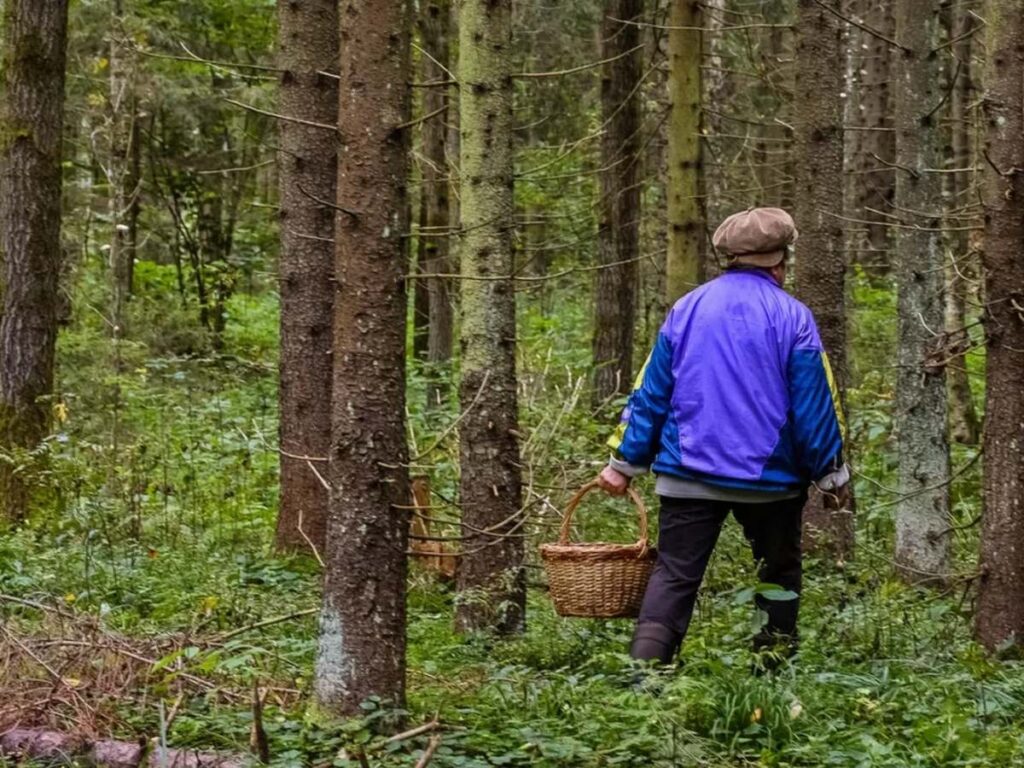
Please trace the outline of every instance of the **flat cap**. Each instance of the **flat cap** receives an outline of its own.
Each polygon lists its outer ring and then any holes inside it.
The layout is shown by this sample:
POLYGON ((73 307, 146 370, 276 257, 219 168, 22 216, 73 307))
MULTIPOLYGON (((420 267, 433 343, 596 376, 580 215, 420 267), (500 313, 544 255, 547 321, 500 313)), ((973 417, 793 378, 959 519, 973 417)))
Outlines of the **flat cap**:
POLYGON ((714 248, 738 263, 761 267, 774 267, 785 258, 785 248, 796 240, 798 233, 793 220, 789 213, 779 208, 764 207, 750 209, 732 214, 723 221, 713 236, 714 248))

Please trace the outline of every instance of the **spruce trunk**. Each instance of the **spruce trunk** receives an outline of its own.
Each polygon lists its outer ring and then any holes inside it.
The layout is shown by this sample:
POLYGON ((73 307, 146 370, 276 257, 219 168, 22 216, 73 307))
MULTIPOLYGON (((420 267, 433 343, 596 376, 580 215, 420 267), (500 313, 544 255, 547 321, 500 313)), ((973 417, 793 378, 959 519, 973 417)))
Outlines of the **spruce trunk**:
MULTIPOLYGON (((436 276, 454 273, 451 254, 449 187, 446 151, 450 88, 445 85, 426 88, 423 104, 423 115, 433 115, 423 124, 423 179, 422 192, 424 203, 423 227, 420 232, 421 254, 420 261, 424 272, 431 276, 426 278, 428 317, 426 358, 428 365, 427 407, 437 407, 447 398, 453 343, 453 311, 451 278, 436 276)), ((450 55, 449 32, 450 13, 448 0, 433 0, 425 3, 421 15, 421 34, 424 50, 431 54, 423 56, 421 69, 424 83, 443 83, 447 81, 450 55)))
POLYGON ((901 498, 897 506, 895 559, 902 578, 911 582, 937 582, 946 579, 950 564, 949 510, 946 382, 943 367, 944 284, 941 239, 941 196, 940 161, 937 109, 943 98, 938 58, 932 53, 940 26, 938 5, 923 12, 919 3, 903 0, 896 4, 896 38, 906 49, 895 57, 896 203, 902 226, 896 232, 898 299, 898 364, 896 410, 901 498))
POLYGON ((970 275, 978 272, 973 266, 977 255, 964 225, 967 220, 964 213, 972 203, 972 189, 974 184, 973 155, 971 148, 972 121, 970 107, 974 92, 972 81, 972 28, 976 21, 969 14, 964 0, 959 0, 954 6, 947 9, 951 18, 947 26, 953 57, 946 65, 949 72, 948 93, 948 160, 952 165, 953 173, 944 174, 949 212, 945 242, 948 253, 946 268, 946 331, 950 337, 950 353, 947 365, 948 393, 950 403, 949 426, 950 440, 963 444, 977 445, 980 430, 967 371, 966 351, 970 348, 971 340, 965 328, 968 322, 968 298, 970 275))
MULTIPOLYGON (((830 358, 841 395, 847 382, 845 310, 845 257, 840 219, 843 207, 842 51, 839 18, 813 0, 800 0, 797 29, 796 60, 796 101, 800 118, 797 127, 797 192, 796 223, 801 235, 796 244, 796 294, 813 311, 823 344, 830 358)), ((854 529, 851 510, 831 511, 825 509, 820 494, 813 494, 804 510, 804 527, 809 542, 843 559, 852 553, 854 529)), ((839 11, 839 0, 831 0, 828 4, 835 13, 839 11)))
MULTIPOLYGON (((859 236, 851 239, 856 245, 852 260, 866 268, 871 276, 888 273, 892 262, 890 252, 894 238, 886 214, 892 214, 895 183, 895 141, 892 123, 893 109, 893 59, 901 53, 884 40, 861 29, 851 29, 853 78, 858 85, 852 94, 855 106, 850 121, 851 168, 856 172, 852 177, 851 216, 869 223, 847 224, 859 236)), ((865 0, 854 5, 850 12, 884 36, 892 38, 894 31, 892 4, 887 0, 865 0)))
POLYGON ((122 0, 115 0, 113 6, 109 55, 109 106, 110 110, 109 141, 109 156, 107 160, 107 174, 110 191, 109 205, 111 229, 108 258, 110 268, 112 300, 112 335, 117 340, 127 335, 126 318, 127 304, 131 296, 134 254, 130 237, 131 227, 127 224, 136 191, 129 186, 132 179, 132 142, 136 135, 133 126, 135 118, 135 102, 132 52, 124 25, 124 10, 122 0))
POLYGON ((704 280, 705 270, 701 255, 703 239, 703 214, 701 201, 701 113, 702 15, 699 2, 695 0, 670 0, 668 43, 669 70, 668 85, 670 108, 668 139, 668 185, 667 194, 668 248, 666 271, 666 303, 670 306, 681 296, 704 280))
POLYGON ((598 266, 603 267, 596 272, 594 297, 593 360, 595 371, 593 401, 598 404, 617 394, 628 392, 632 383, 631 379, 637 294, 640 208, 640 188, 637 179, 640 144, 640 101, 638 87, 641 77, 640 27, 627 21, 637 21, 643 12, 643 0, 616 0, 603 18, 601 29, 601 57, 604 61, 601 88, 601 101, 604 132, 601 145, 600 214, 598 237, 598 266))
POLYGON ((982 576, 979 587, 976 633, 979 642, 993 650, 1010 641, 1020 644, 1024 636, 1024 406, 1024 250, 1024 93, 1020 87, 1024 79, 1024 17, 1017 2, 993 0, 986 9, 988 69, 986 75, 987 166, 985 170, 986 218, 984 236, 984 263, 987 294, 987 383, 984 434, 984 504, 980 562, 982 576))
POLYGON ((346 147, 338 156, 336 245, 333 341, 332 443, 330 453, 331 498, 328 518, 323 595, 313 693, 318 709, 332 715, 356 715, 361 702, 374 695, 401 708, 405 696, 406 588, 410 493, 405 418, 405 394, 408 244, 409 221, 407 201, 411 67, 408 47, 413 14, 408 0, 345 0, 340 5, 339 129, 346 147))
POLYGON ((461 143, 461 251, 462 297, 460 402, 464 416, 460 426, 460 491, 463 521, 463 555, 458 564, 456 626, 461 631, 492 629, 504 633, 522 631, 525 615, 524 543, 520 535, 525 513, 521 508, 516 377, 516 305, 512 273, 513 194, 511 0, 462 0, 459 15, 459 80, 461 143))
POLYGON ((16 522, 27 515, 33 494, 31 475, 22 466, 24 458, 10 455, 35 449, 48 433, 51 422, 55 346, 59 307, 58 284, 61 267, 61 136, 63 120, 68 0, 6 0, 4 7, 3 75, 4 97, 0 105, 0 246, 3 269, 3 312, 0 329, 0 517, 16 522))
MULTIPOLYGON (((336 160, 337 136, 331 131, 285 120, 279 123, 281 147, 278 166, 280 190, 280 351, 279 376, 280 442, 280 501, 275 540, 277 550, 324 549, 328 494, 321 477, 326 478, 330 442, 332 369, 331 330, 334 283, 334 210, 321 202, 334 200, 338 170, 336 160)), ((279 0, 279 24, 280 110, 283 115, 326 125, 338 123, 338 81, 330 76, 338 62, 338 0, 279 0)))

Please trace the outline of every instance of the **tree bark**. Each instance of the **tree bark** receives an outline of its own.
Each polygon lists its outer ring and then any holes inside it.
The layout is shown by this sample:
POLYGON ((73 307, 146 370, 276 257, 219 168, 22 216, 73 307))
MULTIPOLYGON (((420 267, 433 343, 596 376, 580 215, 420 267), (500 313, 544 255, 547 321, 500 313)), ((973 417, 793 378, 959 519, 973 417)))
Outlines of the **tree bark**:
POLYGON ((515 355, 516 351, 515 296, 511 275, 513 259, 511 239, 514 223, 513 188, 511 42, 511 0, 462 0, 459 15, 459 83, 461 139, 461 251, 462 297, 460 402, 464 416, 460 429, 461 496, 464 552, 457 570, 456 628, 461 631, 493 629, 504 633, 522 631, 525 617, 524 540, 515 536, 522 524, 515 355))
MULTIPOLYGON (((68 0, 6 0, 4 6, 3 97, 0 107, 0 231, 3 267, 3 314, 0 320, 0 455, 32 450, 42 441, 50 429, 51 403, 46 399, 52 392, 59 303, 61 186, 61 135, 63 119, 68 0)), ((15 471, 16 461, 0 460, 0 509, 7 520, 20 520, 27 514, 33 492, 31 476, 25 471, 15 471)))
MULTIPOLYGON (((853 261, 865 267, 871 275, 883 275, 889 272, 891 265, 890 251, 893 243, 891 220, 884 215, 893 213, 895 183, 895 135, 892 124, 893 108, 893 57, 899 55, 885 40, 860 29, 851 29, 853 81, 852 97, 854 102, 850 123, 856 129, 849 132, 853 189, 851 193, 851 216, 871 223, 848 225, 861 236, 849 238, 854 245, 853 261)), ((856 19, 891 38, 894 32, 893 4, 887 0, 858 0, 850 11, 856 19)))
POLYGON ((110 271, 112 302, 112 336, 122 339, 127 333, 126 316, 127 304, 131 296, 134 254, 130 238, 131 228, 127 222, 130 218, 135 192, 131 187, 133 160, 132 141, 138 136, 133 129, 135 116, 134 63, 124 24, 124 10, 122 0, 113 0, 109 54, 109 152, 107 174, 110 191, 109 204, 111 229, 108 256, 110 271))
POLYGON ((702 16, 700 3, 695 0, 670 0, 668 43, 669 69, 668 85, 670 105, 668 140, 668 188, 667 192, 668 248, 666 271, 666 303, 670 306, 681 296, 704 280, 705 274, 702 251, 704 237, 701 198, 701 96, 702 16))
POLYGON ((897 230, 898 334, 898 372, 896 405, 901 499, 896 509, 896 538, 895 559, 902 578, 912 582, 941 582, 950 566, 949 507, 949 461, 946 435, 947 403, 941 332, 944 320, 944 263, 941 245, 941 175, 929 170, 940 166, 937 107, 943 97, 938 60, 932 53, 940 26, 938 5, 922 13, 921 5, 910 0, 900 0, 896 5, 896 39, 908 49, 895 57, 896 189, 896 209, 904 226, 897 230))
POLYGON ((411 65, 409 53, 413 10, 408 0, 343 0, 339 7, 340 46, 339 131, 347 143, 338 156, 337 205, 353 213, 337 212, 333 341, 332 442, 330 456, 331 499, 328 519, 323 595, 314 686, 316 708, 332 715, 353 715, 371 694, 402 707, 405 693, 406 610, 405 605, 410 494, 405 416, 405 365, 409 220, 407 201, 411 65))
POLYGON ((598 269, 595 275, 593 336, 592 345, 594 375, 593 402, 598 404, 617 394, 627 392, 631 386, 637 296, 640 207, 640 188, 638 181, 641 118, 638 85, 641 79, 640 27, 623 21, 638 21, 643 13, 643 0, 615 0, 602 18, 600 56, 604 61, 601 88, 601 105, 604 128, 601 147, 600 200, 598 236, 598 269))
MULTIPOLYGON (((644 167, 640 177, 654 181, 645 186, 647 191, 641 202, 641 252, 643 257, 639 263, 640 305, 643 320, 640 347, 648 350, 653 345, 666 315, 666 267, 668 232, 666 215, 668 120, 669 107, 667 81, 667 67, 652 70, 641 92, 644 102, 644 110, 654 122, 654 128, 644 143, 642 150, 644 167)), ((650 26, 643 28, 645 49, 643 53, 644 60, 667 59, 667 47, 666 30, 661 29, 667 22, 667 0, 653 0, 647 7, 647 16, 652 22, 650 26)))
POLYGON ((964 226, 963 210, 971 203, 971 191, 974 176, 971 146, 971 116, 968 108, 973 99, 972 64, 972 25, 978 23, 968 13, 963 0, 959 0, 954 6, 947 7, 948 23, 944 24, 949 41, 961 39, 951 44, 953 58, 947 62, 948 116, 948 149, 945 153, 953 171, 944 175, 947 208, 951 211, 944 236, 948 257, 945 270, 946 286, 945 324, 951 350, 947 364, 950 440, 963 444, 977 445, 979 426, 966 367, 966 351, 972 342, 966 331, 969 275, 977 271, 971 267, 976 255, 964 226))
MULTIPOLYGON (((799 118, 796 128, 797 184, 796 221, 800 234, 796 244, 796 294, 814 313, 823 345, 829 355, 842 400, 847 380, 845 294, 845 254, 839 216, 843 209, 843 188, 839 182, 843 171, 842 89, 843 65, 840 22, 836 15, 812 0, 800 0, 798 8, 796 52, 796 100, 799 118)), ((820 496, 814 495, 804 509, 804 527, 808 543, 843 559, 851 556, 854 540, 852 511, 831 512, 825 509, 820 496)), ((826 0, 833 11, 839 12, 839 0, 826 0)))
MULTIPOLYGON (((331 330, 334 283, 334 210, 314 200, 334 200, 338 169, 336 159, 337 137, 328 131, 289 121, 281 121, 279 162, 281 255, 280 260, 280 360, 279 364, 280 456, 280 502, 275 539, 277 550, 292 551, 314 546, 322 552, 325 539, 328 493, 317 473, 326 477, 330 443, 332 367, 331 330)), ((280 113, 320 124, 335 124, 338 119, 338 81, 326 74, 335 71, 338 58, 338 0, 279 0, 279 67, 283 70, 280 89, 280 113)))
POLYGON ((1017 2, 993 0, 986 7, 988 63, 986 77, 987 166, 985 170, 986 215, 983 254, 987 292, 987 316, 986 413, 984 431, 984 505, 980 561, 982 576, 979 588, 976 630, 978 640, 992 650, 1009 641, 1019 644, 1024 638, 1024 444, 1021 437, 1024 432, 1024 337, 1024 219, 1021 215, 1024 198, 1024 100, 1021 85, 1024 74, 1024 54, 1020 42, 1024 37, 1024 20, 1017 2))
MULTIPOLYGON (((446 149, 449 91, 447 87, 425 88, 423 115, 435 115, 424 122, 422 135, 424 156, 422 193, 424 204, 423 226, 420 233, 422 271, 435 275, 453 273, 449 224, 449 187, 446 149)), ((428 320, 426 357, 428 368, 427 406, 432 409, 447 400, 453 342, 453 311, 451 278, 427 277, 426 281, 428 320)), ((450 55, 449 32, 450 12, 448 0, 433 0, 425 3, 421 12, 421 35, 423 47, 431 56, 423 55, 421 71, 424 82, 442 82, 447 80, 450 55)))
MULTIPOLYGON (((418 275, 427 274, 426 263, 426 245, 421 234, 418 241, 417 258, 412 266, 417 275, 411 282, 413 295, 412 302, 412 349, 414 360, 423 361, 427 359, 429 343, 429 287, 427 279, 418 275)), ((421 233, 426 224, 426 203, 421 189, 420 206, 418 221, 421 233)))

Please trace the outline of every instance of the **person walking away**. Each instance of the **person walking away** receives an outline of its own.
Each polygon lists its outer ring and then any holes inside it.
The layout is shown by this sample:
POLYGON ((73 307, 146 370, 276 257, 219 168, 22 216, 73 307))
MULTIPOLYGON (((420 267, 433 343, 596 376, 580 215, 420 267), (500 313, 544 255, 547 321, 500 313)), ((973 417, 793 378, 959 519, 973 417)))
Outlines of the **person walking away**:
MULTIPOLYGON (((811 311, 784 290, 787 255, 798 234, 790 214, 779 208, 754 208, 729 216, 714 233, 713 246, 729 260, 724 274, 686 294, 671 308, 608 445, 615 451, 597 481, 608 494, 624 495, 632 478, 653 469, 660 503, 658 559, 646 592, 629 652, 634 659, 672 662, 689 627, 699 586, 723 524, 730 510, 738 521, 759 565, 759 579, 799 594, 802 586, 801 514, 811 482, 824 492, 830 509, 846 507, 850 473, 843 454, 845 426, 832 373, 811 311)), ((759 595, 756 602, 768 620, 754 639, 755 650, 777 646, 795 648, 799 599, 771 600, 759 595)))

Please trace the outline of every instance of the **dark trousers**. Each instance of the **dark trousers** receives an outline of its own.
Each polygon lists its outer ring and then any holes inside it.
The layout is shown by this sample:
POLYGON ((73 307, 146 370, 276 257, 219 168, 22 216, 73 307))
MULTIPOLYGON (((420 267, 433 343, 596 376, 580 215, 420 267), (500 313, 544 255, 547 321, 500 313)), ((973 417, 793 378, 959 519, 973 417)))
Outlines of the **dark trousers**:
MULTIPOLYGON (((688 629, 700 585, 723 524, 730 510, 741 525, 759 566, 758 576, 762 582, 775 584, 800 594, 802 582, 801 525, 803 497, 776 502, 753 504, 661 497, 658 549, 658 560, 646 591, 638 622, 655 622, 669 627, 683 637, 688 629)), ((755 598, 758 606, 767 613, 768 622, 756 640, 755 645, 766 645, 782 636, 795 639, 799 600, 777 601, 767 600, 759 595, 755 598)))

